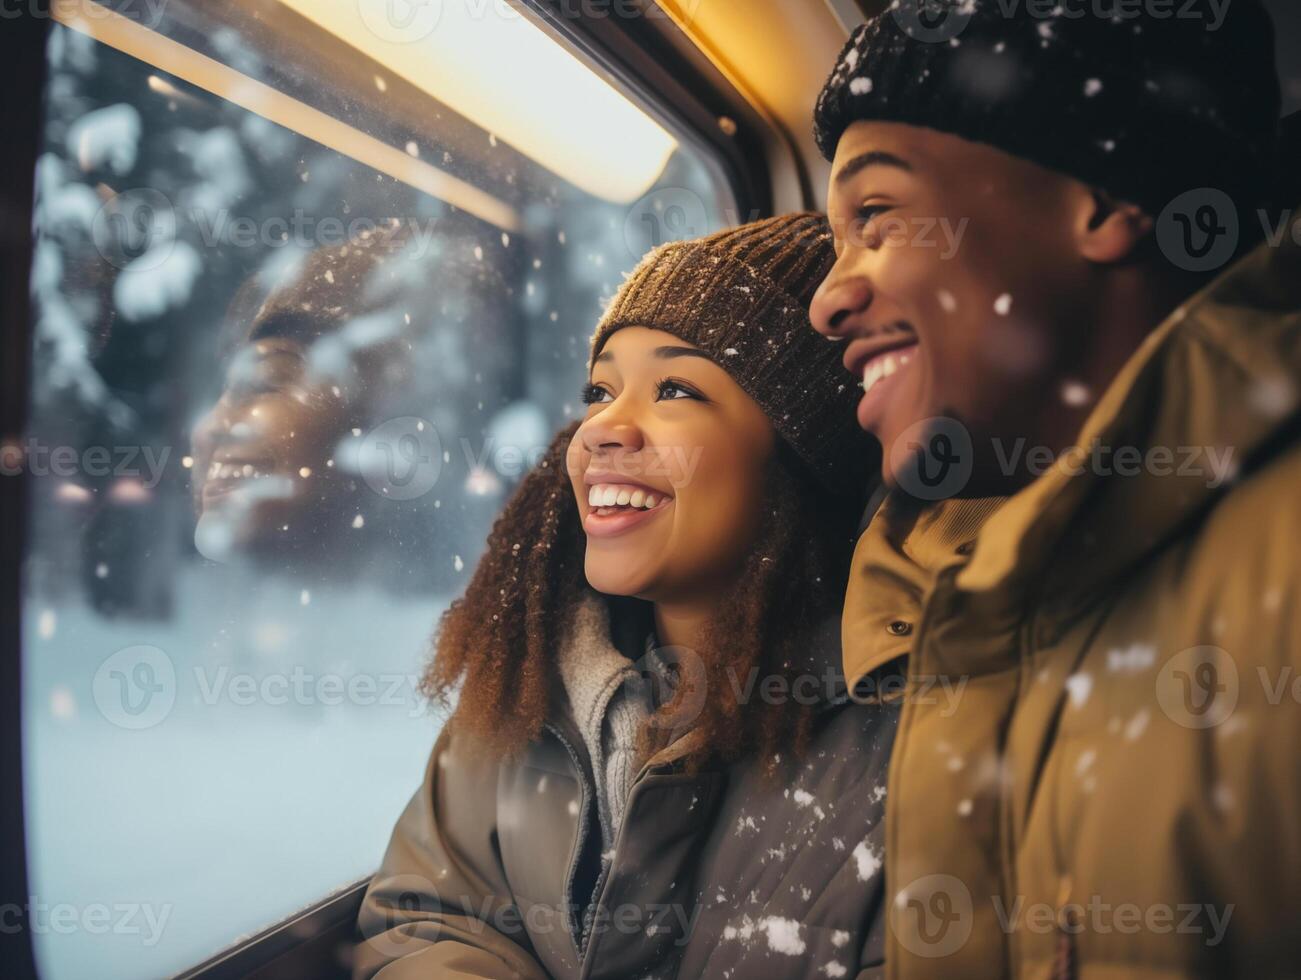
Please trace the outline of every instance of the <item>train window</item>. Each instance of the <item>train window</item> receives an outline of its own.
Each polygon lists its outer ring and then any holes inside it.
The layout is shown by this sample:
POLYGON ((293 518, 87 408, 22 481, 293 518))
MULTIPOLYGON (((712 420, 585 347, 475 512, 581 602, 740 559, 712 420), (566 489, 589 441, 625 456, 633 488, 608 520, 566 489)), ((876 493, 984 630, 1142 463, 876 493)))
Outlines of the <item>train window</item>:
POLYGON ((659 240, 712 231, 735 205, 720 163, 663 109, 625 89, 520 4, 492 0, 177 0, 58 4, 49 43, 43 147, 37 171, 31 422, 22 444, 4 446, 5 470, 30 476, 30 528, 23 568, 25 760, 31 889, 47 920, 33 931, 42 976, 113 978, 178 972, 372 872, 442 721, 418 696, 418 683, 435 617, 464 586, 498 507, 559 424, 577 411, 588 336, 622 273, 659 240))

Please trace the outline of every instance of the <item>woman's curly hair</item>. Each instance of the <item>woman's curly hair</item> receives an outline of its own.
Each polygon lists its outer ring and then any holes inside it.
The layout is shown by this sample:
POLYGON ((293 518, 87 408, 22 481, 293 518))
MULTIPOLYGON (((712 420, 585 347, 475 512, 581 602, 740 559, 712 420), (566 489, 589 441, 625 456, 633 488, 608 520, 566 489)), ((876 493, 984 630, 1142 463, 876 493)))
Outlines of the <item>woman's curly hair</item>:
MULTIPOLYGON (((792 761, 803 755, 811 736, 817 704, 769 703, 741 692, 757 692, 764 677, 780 675, 788 679, 826 665, 826 652, 813 639, 830 631, 836 636, 862 501, 834 498, 820 486, 789 446, 779 439, 765 486, 763 526, 746 559, 740 589, 722 599, 717 616, 703 638, 705 697, 691 727, 703 729, 702 748, 683 759, 689 771, 713 758, 728 762, 751 750, 761 754, 771 775, 782 758, 792 761)), ((580 598, 594 592, 584 577, 585 537, 566 467, 567 449, 579 425, 575 422, 560 432, 537 467, 523 480, 497 520, 466 591, 443 615, 436 637, 436 652, 422 680, 422 692, 446 707, 460 688, 452 721, 502 755, 513 755, 539 734, 552 709, 553 665, 580 598)), ((673 698, 659 708, 659 714, 672 713, 691 691, 681 684, 673 698)), ((640 748, 648 755, 654 743, 651 724, 641 733, 640 748)))
MULTIPOLYGON (((770 703, 754 695, 763 679, 777 674, 787 678, 826 666, 826 648, 813 640, 838 624, 861 506, 857 501, 834 498, 816 482, 786 443, 779 440, 765 485, 765 520, 746 560, 740 586, 724 597, 703 641, 705 697, 691 728, 703 729, 702 749, 686 757, 687 768, 698 768, 710 759, 732 761, 750 749, 761 753, 773 770, 780 756, 798 760, 810 740, 816 704, 770 703)), ((454 720, 499 755, 513 755, 538 736, 554 707, 554 661, 583 594, 596 595, 583 573, 585 538, 566 466, 566 452, 579 423, 572 423, 560 432, 537 467, 520 484, 496 523, 465 594, 446 610, 436 634, 436 651, 421 684, 424 694, 446 706, 457 695, 454 720)), ((659 711, 668 716, 691 691, 683 687, 659 711)), ((646 753, 654 746, 648 728, 640 742, 646 753)))

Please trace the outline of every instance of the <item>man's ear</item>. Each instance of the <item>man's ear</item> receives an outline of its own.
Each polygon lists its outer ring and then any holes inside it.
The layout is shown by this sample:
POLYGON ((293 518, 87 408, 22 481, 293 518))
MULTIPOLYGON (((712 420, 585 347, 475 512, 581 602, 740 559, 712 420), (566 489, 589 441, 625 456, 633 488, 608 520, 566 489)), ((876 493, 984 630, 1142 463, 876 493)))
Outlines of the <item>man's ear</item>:
POLYGON ((1077 218, 1075 236, 1080 255, 1088 261, 1099 264, 1113 264, 1122 262, 1134 255, 1142 241, 1153 231, 1154 220, 1136 205, 1114 199, 1104 191, 1088 188, 1081 194, 1077 218))

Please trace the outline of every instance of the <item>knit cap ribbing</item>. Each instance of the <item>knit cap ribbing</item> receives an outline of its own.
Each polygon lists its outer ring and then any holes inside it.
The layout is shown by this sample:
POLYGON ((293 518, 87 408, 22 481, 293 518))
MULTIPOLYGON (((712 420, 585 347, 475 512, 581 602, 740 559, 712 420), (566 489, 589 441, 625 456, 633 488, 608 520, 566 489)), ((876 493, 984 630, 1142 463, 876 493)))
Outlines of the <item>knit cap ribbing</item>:
POLYGON ((590 366, 614 331, 634 325, 663 330, 706 351, 759 404, 776 429, 827 488, 839 494, 861 497, 879 457, 875 442, 858 427, 854 416, 860 388, 841 362, 842 350, 814 331, 807 315, 812 296, 835 262, 830 226, 820 214, 796 213, 756 222, 689 241, 668 243, 651 252, 628 277, 602 318, 593 337, 590 366))

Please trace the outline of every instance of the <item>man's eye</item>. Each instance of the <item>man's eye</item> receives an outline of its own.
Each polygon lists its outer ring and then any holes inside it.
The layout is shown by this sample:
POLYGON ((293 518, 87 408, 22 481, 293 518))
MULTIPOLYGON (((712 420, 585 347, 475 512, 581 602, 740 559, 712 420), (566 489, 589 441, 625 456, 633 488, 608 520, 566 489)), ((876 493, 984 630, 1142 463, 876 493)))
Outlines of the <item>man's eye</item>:
POLYGON ((874 247, 879 244, 879 230, 875 222, 883 215, 893 210, 892 206, 881 204, 865 204, 856 209, 847 235, 848 241, 859 247, 874 247))
POLYGON ((604 387, 590 383, 584 386, 582 393, 582 399, 583 403, 588 405, 602 403, 609 400, 610 394, 604 387))

